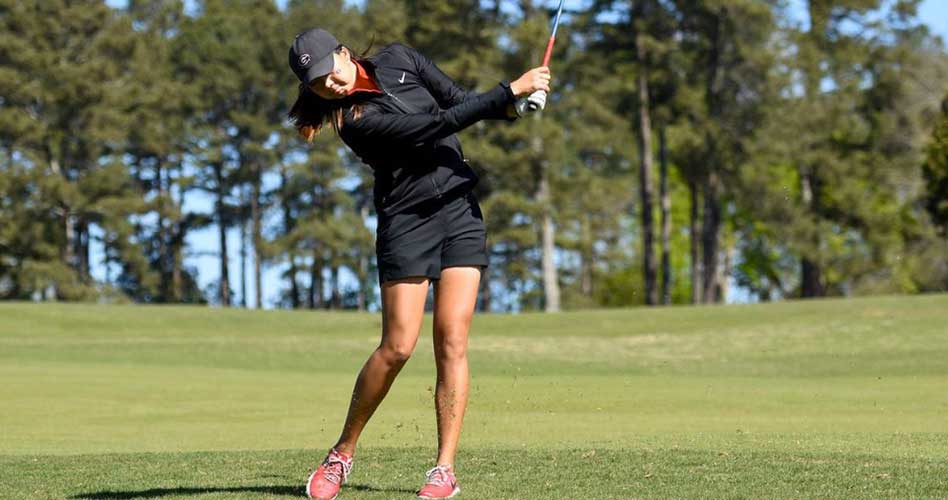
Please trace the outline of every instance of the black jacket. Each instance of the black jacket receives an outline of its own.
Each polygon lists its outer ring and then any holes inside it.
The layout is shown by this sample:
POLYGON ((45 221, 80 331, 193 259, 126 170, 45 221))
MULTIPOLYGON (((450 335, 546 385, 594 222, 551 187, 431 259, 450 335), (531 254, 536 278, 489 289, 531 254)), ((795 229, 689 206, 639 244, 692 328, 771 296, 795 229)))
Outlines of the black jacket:
POLYGON ((392 215, 424 201, 468 191, 477 183, 478 177, 466 162, 456 133, 482 119, 509 119, 506 114, 507 106, 516 101, 508 82, 502 82, 489 91, 480 94, 462 89, 419 52, 402 44, 393 44, 385 47, 363 63, 382 90, 382 94, 359 92, 348 98, 348 104, 364 104, 362 115, 356 120, 350 107, 344 114, 343 125, 339 132, 342 139, 361 160, 372 168, 375 176, 374 201, 378 214, 392 215))

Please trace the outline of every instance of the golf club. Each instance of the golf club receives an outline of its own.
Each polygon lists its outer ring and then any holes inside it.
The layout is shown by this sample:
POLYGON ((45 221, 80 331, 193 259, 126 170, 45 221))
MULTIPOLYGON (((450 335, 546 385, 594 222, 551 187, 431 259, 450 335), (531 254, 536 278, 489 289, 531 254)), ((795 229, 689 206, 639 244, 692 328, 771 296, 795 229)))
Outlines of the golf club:
MULTIPOLYGON (((553 22, 551 35, 548 41, 543 59, 542 66, 548 66, 551 56, 555 40, 556 33, 564 5, 564 0, 560 0, 557 12, 553 22)), ((532 93, 527 99, 527 106, 530 111, 544 110, 547 96, 547 91, 539 90, 532 93)))

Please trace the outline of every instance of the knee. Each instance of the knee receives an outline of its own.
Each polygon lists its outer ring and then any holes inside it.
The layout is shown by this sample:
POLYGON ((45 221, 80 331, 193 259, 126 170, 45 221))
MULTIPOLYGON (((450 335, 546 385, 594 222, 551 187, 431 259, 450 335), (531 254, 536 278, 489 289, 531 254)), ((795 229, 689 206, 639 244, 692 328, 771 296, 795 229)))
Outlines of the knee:
POLYGON ((409 359, 413 351, 413 346, 401 344, 394 344, 384 343, 377 350, 378 355, 389 365, 395 367, 402 367, 409 359))
POLYGON ((446 329, 442 329, 439 333, 435 348, 438 359, 443 362, 452 362, 465 360, 467 356, 467 329, 456 329, 453 331, 450 328, 446 329))

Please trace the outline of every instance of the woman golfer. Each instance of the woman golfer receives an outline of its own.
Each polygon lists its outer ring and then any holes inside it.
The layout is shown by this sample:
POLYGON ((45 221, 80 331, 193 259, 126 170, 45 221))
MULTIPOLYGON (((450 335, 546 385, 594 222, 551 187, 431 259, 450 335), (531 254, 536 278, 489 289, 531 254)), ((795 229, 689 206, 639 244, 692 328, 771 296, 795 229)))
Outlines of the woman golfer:
POLYGON ((334 499, 351 470, 358 438, 414 349, 420 332, 429 282, 435 282, 433 343, 437 369, 435 399, 438 439, 438 458, 417 496, 428 499, 452 497, 461 491, 452 469, 469 393, 469 376, 466 347, 482 269, 488 265, 485 225, 472 189, 479 178, 467 164, 456 133, 483 119, 516 119, 516 100, 537 90, 549 91, 550 72, 545 66, 532 69, 513 82, 502 82, 484 93, 469 92, 459 87, 420 52, 401 44, 387 45, 370 58, 359 58, 323 29, 311 29, 296 36, 289 52, 289 64, 301 82, 299 97, 289 114, 301 134, 309 141, 328 122, 354 154, 374 170, 374 202, 378 216, 376 252, 381 289, 383 326, 380 346, 369 356, 357 378, 345 423, 338 441, 307 482, 307 495, 319 499, 334 499))

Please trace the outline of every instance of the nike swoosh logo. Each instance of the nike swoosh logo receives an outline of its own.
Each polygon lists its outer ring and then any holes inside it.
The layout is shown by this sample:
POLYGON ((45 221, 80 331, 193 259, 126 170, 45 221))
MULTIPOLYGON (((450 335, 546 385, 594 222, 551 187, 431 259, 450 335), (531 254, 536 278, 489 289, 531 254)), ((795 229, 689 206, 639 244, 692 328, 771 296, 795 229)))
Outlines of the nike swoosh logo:
POLYGON ((405 72, 404 71, 401 77, 398 81, 400 82, 398 83, 404 83, 405 76, 405 72))

